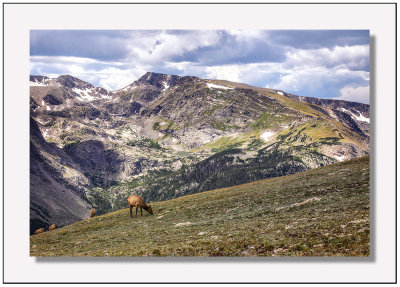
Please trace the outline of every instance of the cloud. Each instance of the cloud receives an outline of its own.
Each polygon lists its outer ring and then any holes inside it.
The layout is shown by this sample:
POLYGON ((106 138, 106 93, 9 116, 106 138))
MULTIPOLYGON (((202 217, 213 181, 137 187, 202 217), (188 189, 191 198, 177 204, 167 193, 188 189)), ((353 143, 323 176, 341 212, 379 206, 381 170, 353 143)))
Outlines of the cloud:
POLYGON ((227 80, 235 82, 241 82, 243 78, 244 67, 240 67, 239 65, 226 65, 222 66, 219 66, 205 67, 206 74, 208 78, 214 79, 218 79, 227 80))
POLYGON ((186 52, 195 50, 202 47, 215 45, 219 40, 220 32, 216 30, 179 31, 143 30, 123 31, 113 30, 95 31, 85 30, 31 30, 30 35, 30 56, 61 56, 89 58, 104 61, 118 61, 148 63, 156 63, 162 60, 167 60, 174 56, 181 55, 186 52))
POLYGON ((282 74, 278 82, 274 83, 271 87, 276 89, 280 89, 285 91, 303 96, 307 96, 321 98, 335 98, 341 96, 341 89, 346 86, 351 85, 369 85, 369 81, 365 79, 367 73, 363 72, 347 70, 334 70, 322 67, 318 67, 313 69, 301 70, 294 70, 288 73, 282 74))
POLYGON ((370 90, 369 86, 360 86, 356 87, 346 86, 340 90, 341 96, 334 99, 342 100, 351 101, 369 104, 370 102, 370 90))
POLYGON ((369 30, 274 30, 268 31, 268 35, 270 42, 277 45, 288 46, 297 49, 307 49, 330 48, 337 46, 369 45, 369 30))
POLYGON ((125 59, 129 52, 126 45, 127 39, 131 38, 132 32, 125 31, 108 31, 86 30, 30 30, 30 56, 67 56, 89 58, 100 60, 118 60, 125 59))
POLYGON ((331 49, 325 48, 306 50, 296 50, 288 51, 286 55, 287 59, 285 63, 287 67, 293 67, 305 69, 312 67, 320 66, 330 68, 345 68, 353 70, 360 70, 369 71, 369 45, 357 45, 355 46, 336 46, 331 49))
POLYGON ((188 51, 173 58, 174 61, 190 61, 199 65, 203 65, 214 66, 226 64, 230 65, 233 64, 259 63, 266 62, 278 62, 284 60, 286 48, 278 47, 270 44, 265 36, 265 31, 253 30, 231 30, 227 31, 218 31, 219 35, 218 41, 213 43, 213 45, 202 46, 197 49, 188 51))
POLYGON ((138 37, 128 45, 129 54, 129 58, 136 62, 152 64, 156 64, 162 61, 168 61, 181 56, 189 52, 194 52, 201 48, 215 45, 218 43, 221 36, 220 32, 215 30, 200 30, 198 31, 188 31, 180 33, 169 32, 167 31, 162 31, 157 34, 147 35, 142 35, 138 37))

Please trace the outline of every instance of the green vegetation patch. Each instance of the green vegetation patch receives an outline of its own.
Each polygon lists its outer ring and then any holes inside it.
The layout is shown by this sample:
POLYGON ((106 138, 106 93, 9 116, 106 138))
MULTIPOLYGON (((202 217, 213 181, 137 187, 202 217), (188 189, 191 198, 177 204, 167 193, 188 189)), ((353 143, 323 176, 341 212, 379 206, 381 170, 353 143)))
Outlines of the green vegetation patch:
POLYGON ((261 92, 276 99, 284 106, 287 106, 297 111, 299 111, 306 115, 308 115, 313 117, 324 116, 320 112, 313 109, 306 103, 301 102, 294 99, 289 98, 285 96, 273 93, 263 92, 261 92))
POLYGON ((278 114, 269 112, 265 112, 253 122, 250 125, 252 128, 257 130, 260 129, 270 128, 279 126, 283 124, 284 123, 288 122, 289 117, 287 115, 283 114, 278 114))
POLYGON ((218 130, 224 131, 234 128, 234 126, 228 125, 225 121, 211 120, 210 124, 211 124, 212 127, 218 130))
POLYGON ((221 137, 212 142, 206 144, 200 148, 193 151, 198 151, 206 149, 210 149, 215 152, 218 152, 229 149, 243 146, 245 143, 249 143, 254 141, 255 138, 259 136, 259 132, 253 131, 253 132, 237 134, 238 135, 227 136, 221 137))
POLYGON ((314 120, 298 126, 292 126, 289 130, 285 130, 280 133, 276 138, 282 143, 290 143, 307 144, 314 143, 327 144, 331 145, 340 144, 340 142, 343 138, 339 131, 332 125, 326 122, 314 120))
POLYGON ((153 140, 148 138, 144 138, 144 139, 135 140, 131 140, 126 143, 126 145, 131 146, 141 147, 145 147, 159 150, 163 149, 157 142, 153 140))
POLYGON ((249 144, 247 147, 247 150, 257 150, 261 148, 265 143, 261 140, 259 139, 253 139, 249 144))
POLYGON ((210 109, 206 111, 206 115, 209 116, 211 116, 216 110, 221 108, 223 106, 221 105, 213 105, 210 109))
POLYGON ((160 128, 161 127, 159 122, 155 122, 152 127, 153 130, 159 130, 160 128))

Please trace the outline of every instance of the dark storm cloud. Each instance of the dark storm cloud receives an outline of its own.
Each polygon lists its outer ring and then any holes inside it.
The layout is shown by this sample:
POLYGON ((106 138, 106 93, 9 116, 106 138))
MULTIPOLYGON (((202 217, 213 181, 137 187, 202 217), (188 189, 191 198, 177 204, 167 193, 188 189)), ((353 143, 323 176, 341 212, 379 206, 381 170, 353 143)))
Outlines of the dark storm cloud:
POLYGON ((30 56, 68 56, 89 58, 108 61, 125 59, 129 51, 126 42, 131 34, 129 31, 104 31, 70 30, 31 30, 30 35, 30 56))
POLYGON ((188 51, 183 54, 172 57, 171 61, 189 61, 194 62, 199 65, 209 65, 238 64, 242 64, 266 62, 279 62, 284 60, 286 49, 284 48, 269 44, 265 39, 261 39, 253 38, 246 41, 240 41, 234 36, 224 31, 220 31, 220 41, 215 45, 204 46, 192 51, 188 51))

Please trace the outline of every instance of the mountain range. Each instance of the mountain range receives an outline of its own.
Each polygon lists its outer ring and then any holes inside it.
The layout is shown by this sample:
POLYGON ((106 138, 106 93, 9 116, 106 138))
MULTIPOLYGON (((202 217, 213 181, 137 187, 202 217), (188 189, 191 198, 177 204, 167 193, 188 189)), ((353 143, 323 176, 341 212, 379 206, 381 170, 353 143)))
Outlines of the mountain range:
POLYGON ((304 97, 277 90, 250 86, 245 84, 219 80, 211 80, 188 76, 184 77, 149 72, 128 86, 115 91, 109 91, 68 75, 62 75, 55 79, 42 76, 30 76, 30 216, 31 233, 37 228, 54 224, 64 226, 88 217, 90 208, 95 207, 100 214, 126 207, 126 199, 129 194, 139 194, 147 201, 160 201, 213 189, 236 185, 261 179, 296 173, 369 154, 370 118, 369 105, 345 101, 304 97))

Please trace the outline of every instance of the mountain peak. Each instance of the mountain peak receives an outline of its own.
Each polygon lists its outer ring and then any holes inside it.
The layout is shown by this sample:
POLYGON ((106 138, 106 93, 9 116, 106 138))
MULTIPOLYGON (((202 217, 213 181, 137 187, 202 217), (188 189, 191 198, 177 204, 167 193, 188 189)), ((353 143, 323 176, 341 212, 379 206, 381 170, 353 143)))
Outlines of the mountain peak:
POLYGON ((51 79, 45 76, 37 75, 30 75, 30 86, 46 86, 50 84, 51 79))
POLYGON ((63 86, 70 88, 94 88, 94 86, 93 85, 89 83, 79 79, 70 75, 60 75, 55 81, 63 86))
POLYGON ((74 99, 81 103, 84 102, 90 102, 96 100, 106 99, 108 100, 112 98, 112 93, 101 87, 96 87, 93 85, 70 75, 61 75, 56 78, 49 78, 45 76, 31 75, 30 78, 30 86, 36 86, 34 95, 34 99, 38 104, 36 108, 45 109, 49 111, 63 109, 62 105, 67 99, 67 102, 74 99), (53 89, 49 91, 48 89, 42 89, 42 87, 53 87, 53 89))
POLYGON ((170 86, 176 82, 181 77, 176 75, 171 75, 159 73, 152 72, 148 72, 136 81, 133 83, 136 85, 147 85, 154 86, 160 89, 164 89, 166 86, 170 86))

